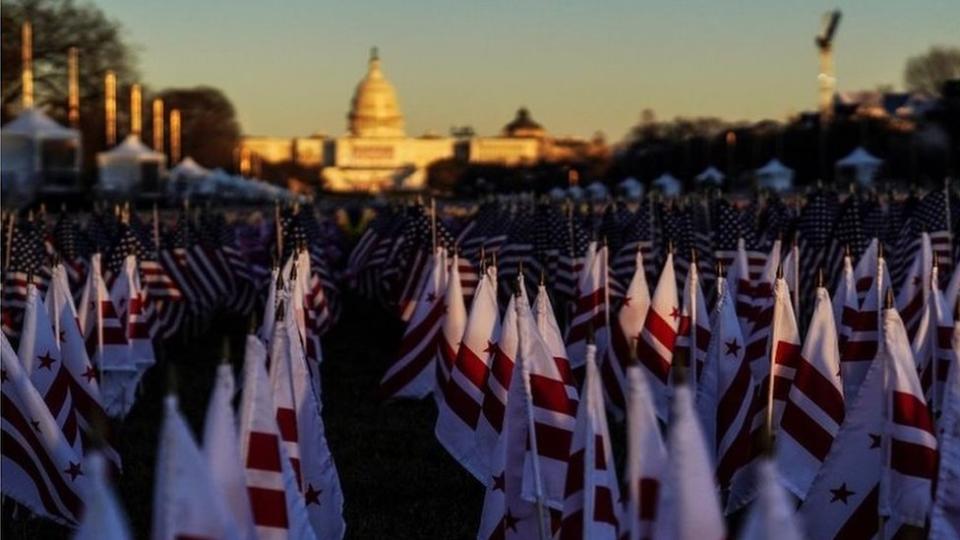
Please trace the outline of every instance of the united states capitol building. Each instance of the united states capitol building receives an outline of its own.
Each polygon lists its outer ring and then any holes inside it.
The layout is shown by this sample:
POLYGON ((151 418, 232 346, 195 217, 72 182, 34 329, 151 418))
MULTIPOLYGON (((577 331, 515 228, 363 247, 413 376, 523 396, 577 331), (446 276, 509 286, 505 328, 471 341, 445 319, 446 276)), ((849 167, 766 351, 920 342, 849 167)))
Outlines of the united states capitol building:
POLYGON ((337 137, 318 135, 295 138, 244 136, 237 153, 241 173, 268 176, 265 169, 297 171, 299 178, 276 178, 290 182, 319 183, 328 191, 374 193, 397 190, 419 190, 427 186, 429 168, 432 164, 448 160, 469 164, 497 165, 511 167, 531 165, 542 162, 564 162, 608 153, 602 138, 587 139, 553 137, 522 107, 497 137, 427 135, 408 136, 395 88, 386 77, 377 50, 372 49, 366 74, 356 87, 347 117, 347 133, 337 137))

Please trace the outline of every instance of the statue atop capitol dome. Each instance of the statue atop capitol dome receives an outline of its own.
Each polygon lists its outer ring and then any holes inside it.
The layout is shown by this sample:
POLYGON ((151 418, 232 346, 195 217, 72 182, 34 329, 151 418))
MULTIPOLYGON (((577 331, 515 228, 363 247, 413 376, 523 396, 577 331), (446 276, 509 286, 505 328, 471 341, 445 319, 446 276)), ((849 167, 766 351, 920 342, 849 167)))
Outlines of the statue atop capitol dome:
POLYGON ((405 137, 403 114, 401 114, 394 86, 384 77, 377 47, 372 47, 366 75, 357 85, 351 103, 351 108, 348 114, 348 131, 351 136, 366 138, 400 138, 405 137))

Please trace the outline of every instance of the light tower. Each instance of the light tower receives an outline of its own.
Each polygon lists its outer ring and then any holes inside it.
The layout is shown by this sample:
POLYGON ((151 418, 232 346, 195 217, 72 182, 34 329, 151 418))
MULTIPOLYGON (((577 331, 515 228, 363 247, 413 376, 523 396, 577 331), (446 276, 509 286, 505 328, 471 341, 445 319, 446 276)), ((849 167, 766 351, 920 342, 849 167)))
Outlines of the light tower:
POLYGON ((823 22, 820 34, 816 35, 815 42, 819 51, 820 71, 818 75, 819 95, 818 104, 821 118, 825 120, 831 120, 833 100, 836 88, 836 80, 834 69, 832 51, 833 40, 839 24, 841 16, 840 10, 834 10, 823 14, 823 22))

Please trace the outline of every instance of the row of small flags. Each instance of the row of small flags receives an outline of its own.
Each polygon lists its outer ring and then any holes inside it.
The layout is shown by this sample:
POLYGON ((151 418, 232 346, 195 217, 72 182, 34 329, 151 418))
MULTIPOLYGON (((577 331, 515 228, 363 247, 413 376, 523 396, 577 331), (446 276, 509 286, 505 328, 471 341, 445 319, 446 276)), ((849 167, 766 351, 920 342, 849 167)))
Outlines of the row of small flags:
POLYGON ((339 250, 333 229, 324 229, 306 209, 297 209, 263 222, 252 231, 236 218, 229 226, 221 215, 203 214, 194 223, 181 213, 170 236, 183 236, 203 225, 222 242, 172 240, 170 249, 151 250, 135 214, 120 210, 115 221, 92 215, 84 232, 64 213, 51 232, 42 217, 29 216, 18 223, 9 218, 4 286, 2 449, 3 493, 36 514, 76 529, 78 538, 129 538, 126 522, 109 487, 109 479, 122 472, 122 464, 110 434, 108 417, 123 418, 134 403, 142 374, 159 361, 165 337, 188 336, 215 315, 232 312, 242 315, 261 308, 263 324, 255 336, 248 336, 239 423, 231 405, 236 391, 230 366, 220 366, 210 403, 201 450, 177 409, 175 395, 167 398, 157 457, 153 523, 153 538, 342 538, 342 496, 336 470, 323 432, 319 377, 322 354, 320 338, 336 318, 337 302, 331 267, 339 250), (169 334, 161 334, 163 316, 178 312, 179 321, 169 334), (89 241, 105 220, 117 230, 94 243, 89 241), (255 261, 270 258, 285 257, 285 265, 263 270, 255 261), (77 248, 79 239, 89 242, 87 248, 77 248), (107 257, 93 250, 106 248, 107 257))
POLYGON ((822 188, 788 198, 769 195, 733 200, 720 196, 691 195, 685 198, 574 204, 524 197, 485 201, 479 204, 448 204, 438 212, 421 204, 384 207, 369 224, 346 262, 345 283, 408 320, 427 271, 427 262, 435 246, 457 251, 468 300, 478 279, 480 262, 495 257, 503 284, 513 283, 519 270, 526 274, 528 283, 536 283, 542 275, 550 292, 558 297, 560 319, 565 325, 571 314, 566 307, 575 301, 577 280, 592 239, 608 245, 611 297, 619 299, 633 275, 636 250, 642 250, 648 281, 653 281, 663 264, 668 245, 672 245, 678 280, 694 262, 703 281, 712 288, 717 262, 729 267, 743 242, 750 276, 757 278, 775 241, 781 240, 782 251, 796 253, 787 269, 796 288, 794 295, 805 321, 811 313, 817 272, 823 268, 826 283, 832 287, 839 278, 845 251, 859 259, 875 237, 884 248, 894 286, 901 287, 922 231, 930 234, 933 247, 947 266, 956 258, 960 245, 950 233, 960 225, 960 196, 949 186, 923 194, 840 193, 822 188))
POLYGON ((156 208, 147 219, 128 209, 117 207, 115 212, 95 212, 87 216, 83 227, 75 214, 63 212, 51 227, 45 214, 11 215, 4 220, 3 298, 2 327, 14 339, 19 331, 28 280, 45 292, 54 263, 63 263, 77 303, 89 279, 95 256, 99 254, 100 274, 111 293, 118 275, 126 271, 127 258, 134 255, 146 309, 151 309, 150 332, 154 339, 168 339, 176 335, 195 334, 209 324, 215 314, 227 312, 245 316, 263 301, 264 284, 269 280, 271 270, 297 250, 304 249, 310 254, 316 295, 323 286, 324 319, 317 324, 328 328, 339 312, 339 293, 335 269, 342 254, 341 235, 334 225, 305 208, 277 210, 275 218, 256 212, 225 212, 202 209, 176 212, 173 220, 161 218, 156 208))
MULTIPOLYGON (((883 239, 867 240, 855 255, 844 232, 820 239, 819 249, 800 226, 790 247, 775 237, 767 253, 750 252, 742 235, 716 252, 709 301, 696 250, 682 266, 676 241, 631 242, 632 276, 620 286, 611 261, 624 259, 610 243, 585 240, 582 253, 569 251, 575 277, 572 298, 565 298, 563 280, 546 270, 563 255, 538 248, 504 280, 504 255, 514 233, 500 237, 499 263, 490 252, 465 249, 471 233, 489 228, 481 209, 453 244, 440 219, 417 206, 374 223, 351 256, 346 275, 358 289, 395 307, 407 324, 396 359, 381 378, 381 398, 435 398, 439 409, 435 434, 443 447, 487 489, 477 538, 723 538, 726 534, 725 517, 749 508, 742 538, 892 537, 910 527, 930 529, 932 537, 957 538, 960 466, 960 326, 955 316, 960 278, 947 216, 929 214, 949 199, 946 190, 924 196, 900 229, 908 237, 897 239, 903 266, 899 279, 889 267, 883 239), (626 422, 628 444, 625 478, 617 478, 606 415, 626 422), (373 269, 369 260, 401 266, 405 284, 373 269), (528 300, 529 261, 537 261, 541 274, 534 301, 528 300), (477 255, 476 279, 466 293, 463 259, 477 255), (653 289, 648 286, 649 256, 663 261, 653 289), (819 261, 819 271, 809 272, 810 261, 819 261), (836 248, 836 279, 830 276, 836 248)), ((799 216, 823 199, 815 193, 799 216)), ((514 216, 528 227, 536 218, 514 216)))
MULTIPOLYGON (((308 303, 311 279, 310 258, 305 250, 291 256, 273 291, 274 302, 264 307, 264 322, 257 335, 248 335, 246 341, 239 423, 232 404, 237 390, 231 364, 220 364, 209 403, 200 446, 179 411, 175 393, 166 396, 155 469, 152 539, 196 538, 342 538, 345 527, 342 516, 343 498, 337 471, 324 435, 319 374, 322 352, 318 347, 310 354, 314 309, 308 303)), ((122 464, 106 431, 104 378, 119 375, 103 363, 106 355, 88 356, 62 264, 56 265, 45 302, 34 285, 28 285, 27 303, 17 352, 2 335, 2 492, 36 514, 75 528, 75 538, 131 538, 124 514, 109 484, 114 473, 122 474, 122 464)), ((136 377, 143 368, 136 365, 126 376, 136 377)))

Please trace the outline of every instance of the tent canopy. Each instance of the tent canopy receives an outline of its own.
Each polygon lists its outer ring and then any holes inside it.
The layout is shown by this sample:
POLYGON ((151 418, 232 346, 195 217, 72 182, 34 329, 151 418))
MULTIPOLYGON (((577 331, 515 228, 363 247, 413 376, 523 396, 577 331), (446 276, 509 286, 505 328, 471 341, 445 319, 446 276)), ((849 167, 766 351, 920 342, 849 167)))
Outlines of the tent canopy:
POLYGON ((709 183, 717 185, 721 184, 725 178, 725 175, 715 167, 711 165, 704 170, 695 177, 698 183, 709 183))
POLYGON ((598 181, 595 181, 586 187, 586 191, 589 195, 591 199, 597 200, 606 198, 608 195, 608 190, 606 186, 598 181))
POLYGON ((666 196, 676 196, 680 194, 682 187, 682 183, 668 172, 666 172, 652 181, 653 185, 661 190, 666 196))
POLYGON ((755 171, 760 186, 777 191, 786 191, 792 189, 795 172, 777 159, 773 158, 766 164, 755 171))
POLYGON ((138 136, 131 134, 126 137, 122 143, 107 151, 98 154, 98 160, 102 164, 106 162, 118 160, 149 161, 165 161, 165 155, 152 150, 143 144, 138 136))
POLYGON ((181 176, 191 178, 203 177, 209 175, 211 171, 201 166, 191 157, 187 156, 179 163, 168 172, 173 177, 177 177, 181 176))
POLYGON ((5 136, 15 136, 33 139, 74 139, 79 138, 79 131, 62 126, 50 118, 40 110, 35 108, 27 108, 17 118, 4 125, 0 131, 5 136))
POLYGON ((836 162, 836 167, 861 167, 880 166, 883 162, 883 160, 875 156, 861 146, 858 146, 846 156, 836 162))

